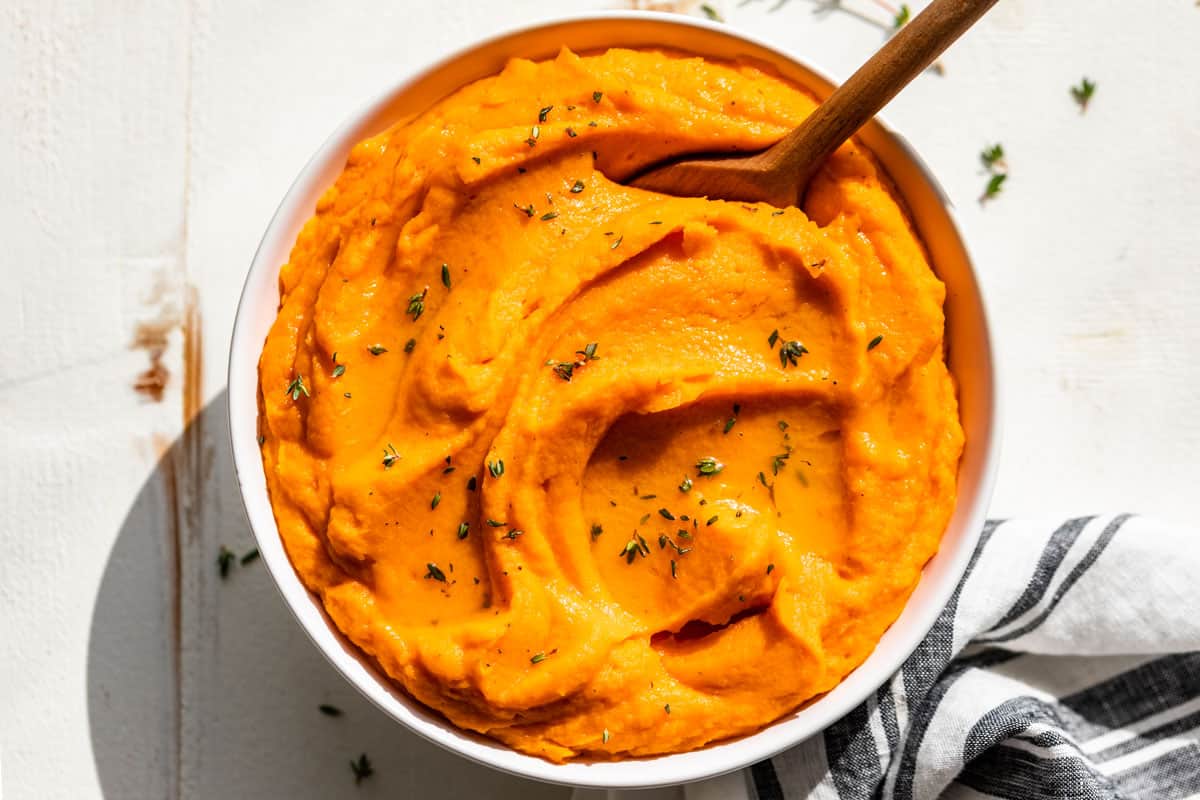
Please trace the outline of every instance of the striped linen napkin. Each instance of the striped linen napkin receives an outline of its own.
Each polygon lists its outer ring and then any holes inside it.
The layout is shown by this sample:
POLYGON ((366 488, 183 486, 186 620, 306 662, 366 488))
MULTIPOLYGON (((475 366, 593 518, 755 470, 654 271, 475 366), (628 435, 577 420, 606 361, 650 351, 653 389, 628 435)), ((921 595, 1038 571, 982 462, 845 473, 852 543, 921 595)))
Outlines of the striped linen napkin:
MULTIPOLYGON (((664 791, 637 794, 639 799, 685 797, 689 800, 919 800, 1081 798, 1101 800, 1200 798, 1200 532, 1146 517, 1118 515, 1063 519, 989 521, 962 582, 926 639, 888 684, 821 735, 743 773, 664 791)), ((577 800, 596 797, 603 793, 575 792, 577 800)))

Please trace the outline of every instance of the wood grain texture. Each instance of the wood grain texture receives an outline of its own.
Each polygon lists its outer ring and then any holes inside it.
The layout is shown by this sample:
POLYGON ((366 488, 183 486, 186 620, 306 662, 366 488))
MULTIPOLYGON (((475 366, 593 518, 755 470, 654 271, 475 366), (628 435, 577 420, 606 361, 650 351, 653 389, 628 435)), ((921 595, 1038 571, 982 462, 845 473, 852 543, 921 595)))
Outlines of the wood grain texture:
MULTIPOLYGON (((6 248, 0 283, 0 497, 0 788, 5 799, 296 797, 562 797, 564 791, 507 778, 453 758, 403 732, 362 701, 324 662, 291 619, 259 563, 218 578, 214 560, 222 543, 240 554, 252 547, 229 467, 223 392, 229 331, 244 272, 271 213, 300 166, 342 117, 401 75, 465 41, 540 15, 602 7, 587 0, 540 3, 277 3, 15 2, 0 7, 0 209, 6 248), (160 403, 133 390, 152 362, 149 351, 132 346, 143 324, 163 330, 165 382, 160 403), (378 773, 356 790, 346 761, 366 750, 378 773), (316 712, 322 701, 343 707, 347 715, 334 721, 316 712)), ((1180 78, 1200 71, 1200 11, 1189 1, 1132 9, 1128 3, 1003 1, 944 57, 945 75, 924 74, 890 104, 886 115, 927 159, 960 209, 991 305, 1003 378, 1006 432, 995 516, 1126 509, 1182 517, 1197 514, 1200 305, 1200 103, 1180 78), (980 149, 999 140, 1007 150, 1010 175, 1001 197, 981 207, 980 149), (1080 114, 1067 90, 1085 74, 1099 84, 1087 114, 1080 114)), ((844 78, 882 42, 890 21, 869 1, 844 0, 845 11, 820 12, 818 2, 715 1, 731 25, 774 40, 844 78)))

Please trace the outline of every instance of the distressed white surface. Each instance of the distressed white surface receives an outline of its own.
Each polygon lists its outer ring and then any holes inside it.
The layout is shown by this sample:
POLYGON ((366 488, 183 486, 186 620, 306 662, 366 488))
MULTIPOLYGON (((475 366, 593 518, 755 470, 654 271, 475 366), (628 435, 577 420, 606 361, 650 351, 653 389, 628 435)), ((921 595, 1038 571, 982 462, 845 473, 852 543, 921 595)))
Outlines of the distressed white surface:
MULTIPOLYGON (((230 472, 224 417, 224 360, 237 292, 260 233, 297 169, 343 116, 403 73, 471 39, 541 15, 604 7, 602 2, 316 2, 176 3, 98 0, 89 4, 10 0, 0 8, 0 205, 5 254, 0 271, 0 508, 0 789, 6 799, 297 797, 563 797, 564 791, 496 775, 413 739, 357 698, 302 637, 259 564, 217 581, 213 561, 222 542, 241 553, 251 546, 230 472), (172 375, 161 403, 150 403, 130 389, 148 356, 129 347, 139 322, 176 321, 163 362, 172 375), (204 364, 184 387, 182 318, 191 286, 198 302, 204 364), (356 790, 345 762, 366 750, 378 773, 356 790), (188 396, 205 407, 183 433, 188 396), (347 710, 337 721, 315 712, 323 701, 347 710)), ((1006 437, 994 515, 1124 508, 1180 518, 1198 513, 1200 435, 1200 108, 1200 11, 1191 0, 1129 2, 1005 0, 944 59, 946 76, 925 75, 892 104, 888 116, 924 155, 961 209, 992 308, 1005 381, 1006 437), (1004 143, 1012 173, 1002 197, 981 209, 978 151, 995 140, 1004 143), (1085 73, 1099 83, 1092 107, 1080 116, 1066 90, 1085 73)), ((882 30, 846 12, 815 14, 811 0, 717 2, 730 24, 783 43, 842 78, 881 41, 882 30)), ((870 0, 844 0, 847 7, 886 20, 870 0)))

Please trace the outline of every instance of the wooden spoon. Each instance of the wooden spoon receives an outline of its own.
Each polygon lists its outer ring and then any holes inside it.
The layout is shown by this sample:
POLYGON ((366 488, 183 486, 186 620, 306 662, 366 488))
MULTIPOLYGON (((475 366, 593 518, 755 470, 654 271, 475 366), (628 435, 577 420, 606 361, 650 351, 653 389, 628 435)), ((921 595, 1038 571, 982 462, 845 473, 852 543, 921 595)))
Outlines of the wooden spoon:
POLYGON ((808 182, 822 164, 844 142, 981 17, 998 0, 934 0, 924 11, 902 27, 889 41, 795 129, 767 150, 748 156, 713 155, 687 158, 653 166, 629 182, 632 186, 677 196, 704 196, 715 199, 756 202, 761 200, 777 206, 799 205, 808 182))

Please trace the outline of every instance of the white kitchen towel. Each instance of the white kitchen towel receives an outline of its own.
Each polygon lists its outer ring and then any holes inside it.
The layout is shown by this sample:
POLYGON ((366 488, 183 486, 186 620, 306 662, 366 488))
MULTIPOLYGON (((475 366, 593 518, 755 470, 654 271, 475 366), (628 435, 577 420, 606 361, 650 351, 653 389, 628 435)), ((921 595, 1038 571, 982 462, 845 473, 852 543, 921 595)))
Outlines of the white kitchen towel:
MULTIPOLYGON (((857 709, 816 737, 735 777, 685 786, 673 793, 691 800, 923 800, 972 798, 1126 800, 1200 798, 1200 532, 1183 526, 1125 514, 1064 519, 989 521, 963 580, 928 636, 895 676, 857 709)), ((603 794, 576 792, 578 800, 603 794)))

